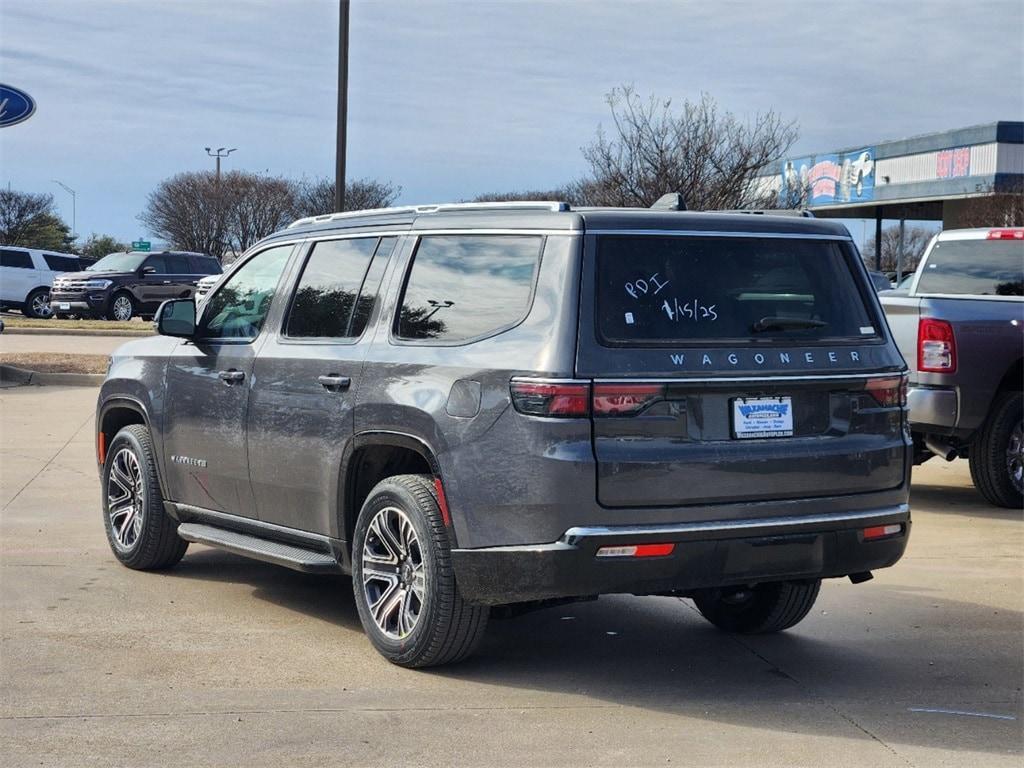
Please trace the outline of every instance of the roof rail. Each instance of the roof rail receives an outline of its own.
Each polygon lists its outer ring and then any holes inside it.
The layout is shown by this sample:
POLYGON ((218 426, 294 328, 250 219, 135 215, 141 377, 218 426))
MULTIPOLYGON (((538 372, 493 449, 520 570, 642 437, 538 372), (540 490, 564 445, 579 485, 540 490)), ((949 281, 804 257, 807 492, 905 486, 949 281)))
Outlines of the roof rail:
POLYGON ((807 209, 727 209, 725 210, 706 211, 710 213, 742 214, 759 215, 799 217, 815 218, 813 212, 807 209))
POLYGON ((477 202, 407 206, 341 212, 302 218, 291 223, 287 228, 327 222, 349 218, 356 218, 388 214, 417 214, 440 213, 454 211, 518 210, 544 210, 554 212, 571 210, 568 203, 556 201, 509 201, 505 202, 477 202))

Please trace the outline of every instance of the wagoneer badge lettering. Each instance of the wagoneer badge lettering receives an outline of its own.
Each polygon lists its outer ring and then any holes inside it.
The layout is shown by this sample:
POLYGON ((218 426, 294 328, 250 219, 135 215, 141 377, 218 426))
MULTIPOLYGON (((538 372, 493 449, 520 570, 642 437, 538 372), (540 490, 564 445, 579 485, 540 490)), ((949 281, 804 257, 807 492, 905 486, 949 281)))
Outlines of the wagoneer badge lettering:
MULTIPOLYGON (((768 364, 776 364, 780 366, 792 366, 793 356, 809 365, 813 365, 817 360, 814 352, 807 351, 802 354, 791 351, 773 351, 766 352, 742 353, 744 352, 711 353, 704 352, 693 356, 694 361, 698 360, 700 368, 726 368, 723 361, 730 367, 737 367, 744 363, 750 362, 755 366, 764 366, 768 364)), ((818 354, 823 354, 830 364, 845 363, 857 363, 861 361, 861 354, 858 350, 841 351, 827 350, 818 354)), ((673 365, 686 368, 690 359, 686 353, 670 353, 669 357, 673 365)), ((698 367, 695 363, 689 367, 696 369, 698 367)))
POLYGON ((172 455, 170 460, 174 463, 198 467, 207 467, 207 461, 204 459, 200 459, 178 455, 172 455))

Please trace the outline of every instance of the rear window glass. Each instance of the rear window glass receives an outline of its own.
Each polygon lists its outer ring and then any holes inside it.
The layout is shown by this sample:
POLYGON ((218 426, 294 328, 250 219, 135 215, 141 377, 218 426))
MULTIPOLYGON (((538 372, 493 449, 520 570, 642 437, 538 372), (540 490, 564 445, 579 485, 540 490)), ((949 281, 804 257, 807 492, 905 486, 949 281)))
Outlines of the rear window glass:
POLYGON ((33 264, 30 254, 26 251, 10 249, 0 249, 0 266, 27 269, 33 269, 33 264))
POLYGON ((516 325, 527 317, 540 258, 542 238, 535 236, 424 236, 419 243, 404 292, 397 324, 397 335, 401 338, 415 340, 464 341, 489 335, 516 325))
POLYGON ((929 255, 921 274, 916 293, 1015 296, 1024 296, 1024 242, 985 240, 961 240, 937 242, 929 255))
POLYGON ((598 240, 598 331, 605 344, 666 344, 778 340, 787 342, 873 336, 877 333, 845 255, 836 242, 778 238, 741 238, 670 236, 605 236, 598 240))
POLYGON ((61 256, 53 254, 43 254, 43 257, 49 269, 53 271, 62 272, 73 272, 80 271, 80 266, 79 261, 76 257, 61 256))

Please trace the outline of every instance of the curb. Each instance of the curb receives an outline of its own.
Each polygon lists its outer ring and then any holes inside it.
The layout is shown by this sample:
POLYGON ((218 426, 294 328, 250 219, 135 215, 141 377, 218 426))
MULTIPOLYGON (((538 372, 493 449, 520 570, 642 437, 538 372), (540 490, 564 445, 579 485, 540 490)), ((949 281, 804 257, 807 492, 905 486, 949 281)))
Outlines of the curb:
POLYGON ((103 374, 40 372, 23 369, 12 365, 0 364, 0 383, 23 386, 28 385, 90 386, 100 386, 107 377, 103 374))
POLYGON ((52 329, 44 328, 13 328, 9 327, 4 329, 3 335, 57 335, 80 336, 143 337, 154 335, 152 330, 136 330, 74 329, 63 329, 56 327, 52 329))

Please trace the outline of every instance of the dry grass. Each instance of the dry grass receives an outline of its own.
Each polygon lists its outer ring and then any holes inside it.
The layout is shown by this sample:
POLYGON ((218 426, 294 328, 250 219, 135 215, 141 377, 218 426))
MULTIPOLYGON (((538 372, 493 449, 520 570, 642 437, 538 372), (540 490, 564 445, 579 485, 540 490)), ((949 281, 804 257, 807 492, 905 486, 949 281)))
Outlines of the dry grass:
POLYGON ((122 331, 141 334, 153 334, 152 322, 135 319, 124 322, 89 319, 55 319, 44 320, 24 317, 20 314, 9 314, 5 313, 2 318, 6 328, 24 328, 43 329, 58 334, 64 329, 91 329, 109 331, 122 331))
POLYGON ((76 373, 103 374, 107 371, 109 356, 105 355, 82 354, 46 353, 6 353, 0 355, 0 364, 8 364, 22 369, 48 373, 76 373))

